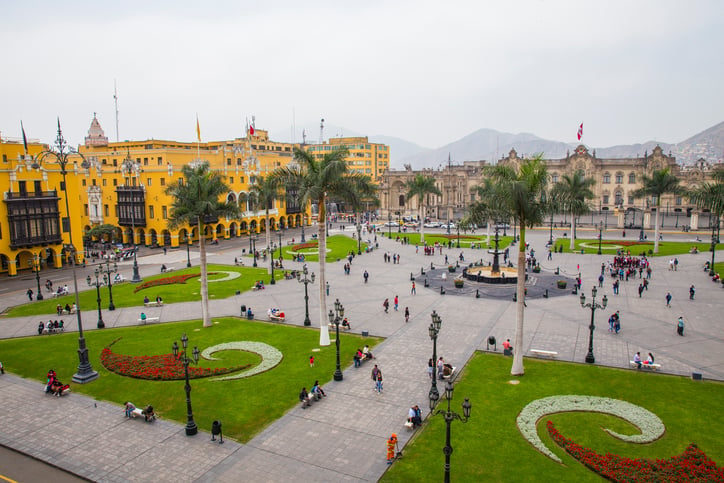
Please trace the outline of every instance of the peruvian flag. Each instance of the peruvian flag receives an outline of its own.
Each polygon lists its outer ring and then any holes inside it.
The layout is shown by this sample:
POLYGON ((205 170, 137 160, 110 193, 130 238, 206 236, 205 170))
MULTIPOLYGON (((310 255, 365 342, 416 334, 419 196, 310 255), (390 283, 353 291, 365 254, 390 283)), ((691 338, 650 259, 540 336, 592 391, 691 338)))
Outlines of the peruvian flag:
POLYGON ((250 125, 249 128, 249 133, 250 135, 254 135, 255 130, 253 125, 250 125))
POLYGON ((583 132, 583 123, 581 123, 578 130, 577 136, 579 141, 581 140, 583 132))

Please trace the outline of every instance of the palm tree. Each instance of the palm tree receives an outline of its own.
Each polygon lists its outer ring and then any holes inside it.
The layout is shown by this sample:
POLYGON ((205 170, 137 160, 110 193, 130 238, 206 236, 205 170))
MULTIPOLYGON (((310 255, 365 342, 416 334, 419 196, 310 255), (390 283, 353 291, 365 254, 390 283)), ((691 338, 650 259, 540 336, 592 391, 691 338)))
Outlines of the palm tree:
POLYGON ((679 179, 671 173, 671 169, 667 167, 659 170, 654 170, 651 176, 642 175, 642 187, 632 193, 635 198, 652 198, 656 208, 654 242, 654 254, 657 254, 659 250, 659 217, 661 197, 665 194, 670 193, 676 193, 679 189, 679 179))
POLYGON ((315 159, 315 155, 295 147, 294 158, 300 167, 290 166, 276 169, 270 176, 271 182, 277 186, 293 185, 299 187, 299 198, 301 206, 305 207, 310 203, 316 203, 318 207, 319 280, 319 287, 320 345, 325 346, 330 344, 326 308, 325 274, 326 240, 325 232, 326 218, 326 202, 331 196, 345 200, 352 200, 366 193, 374 192, 369 176, 349 172, 346 160, 348 153, 347 148, 341 147, 326 152, 320 160, 315 159))
POLYGON ((426 198, 428 194, 434 194, 442 197, 442 193, 436 185, 434 177, 421 174, 416 174, 414 178, 406 182, 405 186, 407 190, 406 198, 409 199, 414 197, 418 197, 418 203, 420 226, 420 243, 424 245, 424 230, 426 198))
POLYGON ((571 228, 570 249, 575 250, 575 219, 589 211, 588 200, 593 199, 595 195, 591 189, 595 182, 594 178, 586 178, 583 171, 579 170, 572 175, 563 174, 560 181, 552 189, 552 197, 562 203, 562 205, 571 215, 571 228))
MULTIPOLYGON (((277 186, 269 178, 257 177, 251 185, 248 192, 247 198, 253 200, 254 206, 263 206, 265 211, 265 220, 266 244, 267 250, 271 253, 271 228, 269 224, 269 210, 275 201, 283 198, 283 195, 277 186)), ((272 269, 270 264, 269 273, 271 274, 272 269)))
POLYGON ((183 165, 182 172, 185 182, 174 183, 168 186, 165 191, 173 200, 169 216, 169 227, 174 228, 180 225, 197 226, 199 235, 199 248, 201 272, 201 294, 203 327, 212 327, 208 303, 208 288, 205 237, 205 220, 223 217, 238 217, 240 213, 237 204, 226 201, 225 196, 229 190, 220 173, 210 170, 208 161, 183 165))
POLYGON ((544 164, 542 154, 538 154, 533 159, 523 160, 517 170, 509 166, 492 166, 488 171, 491 177, 497 186, 496 190, 500 199, 508 214, 518 221, 520 225, 520 236, 517 266, 517 308, 515 346, 519 349, 514 352, 513 364, 511 371, 511 375, 524 375, 524 370, 522 354, 524 345, 523 341, 525 288, 525 245, 526 227, 531 227, 542 222, 544 213, 544 207, 540 197, 545 189, 548 177, 546 165, 544 164))
POLYGON ((710 265, 710 275, 715 275, 714 266, 716 246, 718 242, 718 231, 724 211, 724 170, 719 169, 713 173, 713 183, 705 183, 691 190, 687 193, 692 203, 701 209, 707 209, 716 215, 716 222, 712 227, 712 259, 710 265))
POLYGON ((501 200, 496 191, 497 187, 491 178, 485 178, 482 184, 474 187, 472 191, 477 195, 478 199, 470 204, 468 211, 468 216, 471 222, 479 225, 486 224, 486 243, 490 245, 490 228, 493 221, 507 221, 509 216, 506 211, 506 207, 502 205, 501 200))

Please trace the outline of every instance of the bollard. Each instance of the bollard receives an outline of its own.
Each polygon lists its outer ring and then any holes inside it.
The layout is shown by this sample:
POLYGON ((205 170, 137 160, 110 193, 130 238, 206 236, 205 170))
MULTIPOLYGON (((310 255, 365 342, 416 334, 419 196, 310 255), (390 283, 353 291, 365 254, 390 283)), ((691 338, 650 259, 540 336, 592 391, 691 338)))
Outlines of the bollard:
POLYGON ((441 286, 440 289, 440 294, 443 295, 445 294, 445 291, 443 286, 441 286))
POLYGON ((496 339, 494 336, 489 336, 487 340, 487 344, 486 347, 488 351, 491 345, 493 345, 494 349, 492 350, 496 351, 497 350, 496 339))
POLYGON ((410 276, 410 280, 413 281, 414 281, 414 275, 411 271, 410 276))
POLYGON ((545 289, 545 292, 543 296, 544 298, 548 298, 549 294, 548 293, 548 289, 545 289))
POLYGON ((480 298, 479 291, 479 289, 476 289, 476 293, 475 298, 480 298))

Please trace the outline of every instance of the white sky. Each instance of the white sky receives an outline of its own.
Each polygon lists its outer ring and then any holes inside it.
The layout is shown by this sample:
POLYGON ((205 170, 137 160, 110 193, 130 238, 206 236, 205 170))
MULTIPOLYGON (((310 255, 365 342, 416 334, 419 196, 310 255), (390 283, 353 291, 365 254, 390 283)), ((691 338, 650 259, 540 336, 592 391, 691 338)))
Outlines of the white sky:
MULTIPOLYGON (((28 137, 52 143, 59 115, 66 139, 74 145, 82 142, 95 111, 109 139, 115 142, 114 78, 118 87, 121 140, 150 138, 194 141, 197 111, 203 140, 220 140, 243 136, 245 119, 256 115, 256 128, 269 129, 272 139, 289 140, 294 113, 297 127, 296 140, 301 142, 301 126, 318 126, 319 120, 363 134, 396 136, 434 149, 484 127, 512 133, 529 132, 548 139, 574 143, 578 125, 584 121, 584 143, 593 147, 649 141, 678 142, 724 120, 724 27, 724 2, 716 0, 528 1, 274 1, 72 1, 2 1, 0 39, 0 134, 19 138, 21 118, 28 137)), ((318 129, 306 134, 316 142, 318 129)))

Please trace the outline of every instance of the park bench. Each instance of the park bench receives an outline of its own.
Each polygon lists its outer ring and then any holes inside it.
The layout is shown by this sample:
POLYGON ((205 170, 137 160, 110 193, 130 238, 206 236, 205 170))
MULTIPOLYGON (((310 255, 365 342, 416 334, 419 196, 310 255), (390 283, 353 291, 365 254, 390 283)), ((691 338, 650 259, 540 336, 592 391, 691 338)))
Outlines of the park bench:
POLYGON ((150 301, 144 303, 144 306, 149 307, 161 307, 163 306, 163 302, 161 301, 150 301))
MULTIPOLYGON (((339 327, 341 331, 345 331, 350 330, 350 327, 348 326, 343 325, 340 323, 339 327)), ((328 323, 328 327, 331 329, 335 329, 336 325, 332 323, 328 323)))
POLYGON ((55 328, 51 328, 50 329, 46 328, 43 330, 43 334, 52 334, 63 333, 64 331, 64 327, 59 327, 55 328))
POLYGON ((285 321, 285 313, 282 311, 278 309, 270 309, 267 311, 267 315, 270 321, 277 322, 281 322, 285 321))
POLYGON ((61 292, 54 291, 52 294, 53 298, 58 298, 56 297, 62 296, 69 295, 69 291, 63 290, 59 291, 61 292))
MULTIPOLYGON (((661 368, 661 364, 655 363, 651 364, 647 364, 642 361, 641 366, 641 368, 646 369, 648 369, 652 371, 656 371, 661 368)), ((630 360, 630 364, 632 367, 636 367, 639 365, 635 362, 630 360)))
POLYGON ((316 393, 308 392, 308 399, 305 401, 301 402, 302 409, 305 409, 306 407, 310 407, 313 403, 321 399, 322 397, 321 395, 316 393))
POLYGON ((533 354, 537 355, 550 357, 554 358, 558 356, 558 352, 554 351, 550 351, 537 349, 532 349, 529 351, 533 354))
POLYGON ((160 321, 160 317, 156 316, 158 317, 146 317, 146 319, 139 318, 137 321, 142 324, 152 323, 154 322, 158 322, 160 321))

